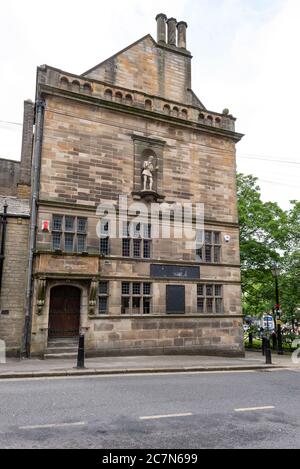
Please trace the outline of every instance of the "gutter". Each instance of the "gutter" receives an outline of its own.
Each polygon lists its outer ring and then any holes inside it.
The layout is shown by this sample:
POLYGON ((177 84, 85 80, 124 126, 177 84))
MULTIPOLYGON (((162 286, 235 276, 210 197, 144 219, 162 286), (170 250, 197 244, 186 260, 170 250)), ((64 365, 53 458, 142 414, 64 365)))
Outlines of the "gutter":
POLYGON ((32 320, 32 307, 33 285, 33 263, 36 239, 37 217, 37 204, 39 195, 40 173, 41 156, 43 133, 43 127, 45 103, 43 100, 36 100, 35 121, 35 133, 33 157, 32 168, 32 184, 31 207, 30 229, 29 238, 29 248, 28 271, 26 293, 25 316, 24 332, 23 341, 22 354, 30 357, 31 330, 32 320))
POLYGON ((1 298, 1 293, 2 283, 3 271, 5 255, 5 245, 6 237, 7 217, 7 211, 8 205, 6 201, 5 202, 3 208, 3 215, 1 215, 2 232, 0 248, 0 300, 1 298))

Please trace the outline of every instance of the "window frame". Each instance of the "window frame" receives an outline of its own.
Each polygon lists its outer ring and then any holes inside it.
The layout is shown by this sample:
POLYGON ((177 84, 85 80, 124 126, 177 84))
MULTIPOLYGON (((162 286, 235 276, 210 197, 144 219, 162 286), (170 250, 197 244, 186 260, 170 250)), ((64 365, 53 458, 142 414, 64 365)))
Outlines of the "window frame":
POLYGON ((212 283, 198 283, 197 286, 197 314, 218 315, 224 314, 224 285, 220 284, 212 283), (202 305, 200 308, 200 303, 202 305))

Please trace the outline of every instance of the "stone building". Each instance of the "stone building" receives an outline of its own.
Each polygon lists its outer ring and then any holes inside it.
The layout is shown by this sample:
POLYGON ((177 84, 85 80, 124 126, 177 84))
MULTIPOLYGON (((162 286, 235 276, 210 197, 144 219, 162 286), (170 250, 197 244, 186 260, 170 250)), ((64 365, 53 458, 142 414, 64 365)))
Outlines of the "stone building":
MULTIPOLYGON (((221 114, 207 110, 191 88, 191 56, 186 43, 187 24, 161 14, 157 18, 157 41, 149 34, 81 75, 75 75, 46 65, 38 68, 37 75, 33 187, 37 187, 35 204, 37 229, 34 249, 32 305, 27 325, 31 355, 41 355, 60 350, 62 345, 71 347, 80 332, 85 333, 87 354, 126 354, 193 353, 243 355, 241 298, 239 252, 239 230, 237 214, 235 145, 243 136, 235 132, 235 120, 227 111, 221 114), (129 205, 134 202, 150 207, 151 203, 203 203, 205 208, 204 225, 204 244, 191 249, 183 238, 153 236, 151 223, 132 223, 133 231, 129 229, 119 202, 119 196, 125 197, 129 205), (117 209, 118 236, 113 236, 104 211, 100 217, 96 207, 106 205, 117 209)), ((158 226, 164 225, 160 215, 158 226)), ((135 218, 131 212, 129 222, 135 218)))
POLYGON ((8 354, 18 355, 22 349, 24 322, 24 316, 26 296, 25 293, 26 289, 28 248, 29 218, 30 219, 29 201, 10 196, 6 197, 0 196, 0 245, 2 248, 0 254, 0 339, 5 341, 8 354))
POLYGON ((32 149, 33 140, 34 106, 33 101, 24 101, 24 111, 21 160, 17 161, 0 158, 0 339, 5 341, 8 354, 19 355, 23 347, 23 341, 24 321, 26 305, 26 293, 28 282, 27 276, 30 209, 31 179, 32 149))

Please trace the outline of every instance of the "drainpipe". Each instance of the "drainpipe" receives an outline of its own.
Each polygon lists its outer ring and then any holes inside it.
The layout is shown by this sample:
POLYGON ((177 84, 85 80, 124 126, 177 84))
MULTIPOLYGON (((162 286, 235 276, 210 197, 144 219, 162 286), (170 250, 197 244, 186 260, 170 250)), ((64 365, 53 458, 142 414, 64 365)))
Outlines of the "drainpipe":
POLYGON ((29 235, 29 248, 28 271, 26 294, 25 317, 23 345, 23 355, 30 357, 31 330, 32 318, 32 311, 33 281, 32 277, 33 273, 33 263, 36 240, 37 214, 37 205, 39 193, 40 173, 41 154, 43 133, 43 125, 45 102, 39 99, 36 103, 35 130, 35 134, 32 169, 32 184, 31 207, 30 232, 29 235))
POLYGON ((5 242, 6 236, 7 216, 7 210, 8 206, 6 200, 5 200, 3 208, 3 213, 1 222, 2 226, 2 232, 0 250, 0 300, 1 298, 1 294, 2 282, 3 272, 5 253, 5 242))

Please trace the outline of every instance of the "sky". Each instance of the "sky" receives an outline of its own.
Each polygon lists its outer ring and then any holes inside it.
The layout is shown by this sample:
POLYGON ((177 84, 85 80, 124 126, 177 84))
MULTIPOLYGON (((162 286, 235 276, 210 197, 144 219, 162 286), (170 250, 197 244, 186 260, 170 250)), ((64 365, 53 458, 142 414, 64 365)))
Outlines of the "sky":
POLYGON ((194 91, 209 110, 219 112, 226 108, 237 118, 236 130, 246 135, 237 146, 237 159, 238 171, 258 177, 263 199, 275 201, 284 209, 288 209, 290 200, 299 199, 300 164, 298 139, 299 131, 300 95, 299 91, 300 75, 299 47, 300 41, 300 0, 154 0, 150 1, 132 0, 71 0, 11 0, 1 5, 0 20, 0 157, 18 160, 20 156, 23 109, 23 99, 34 99, 36 71, 38 65, 47 64, 76 74, 80 74, 148 33, 156 39, 156 14, 161 12, 180 21, 185 20, 188 24, 187 38, 188 48, 192 53, 192 85, 194 91))

